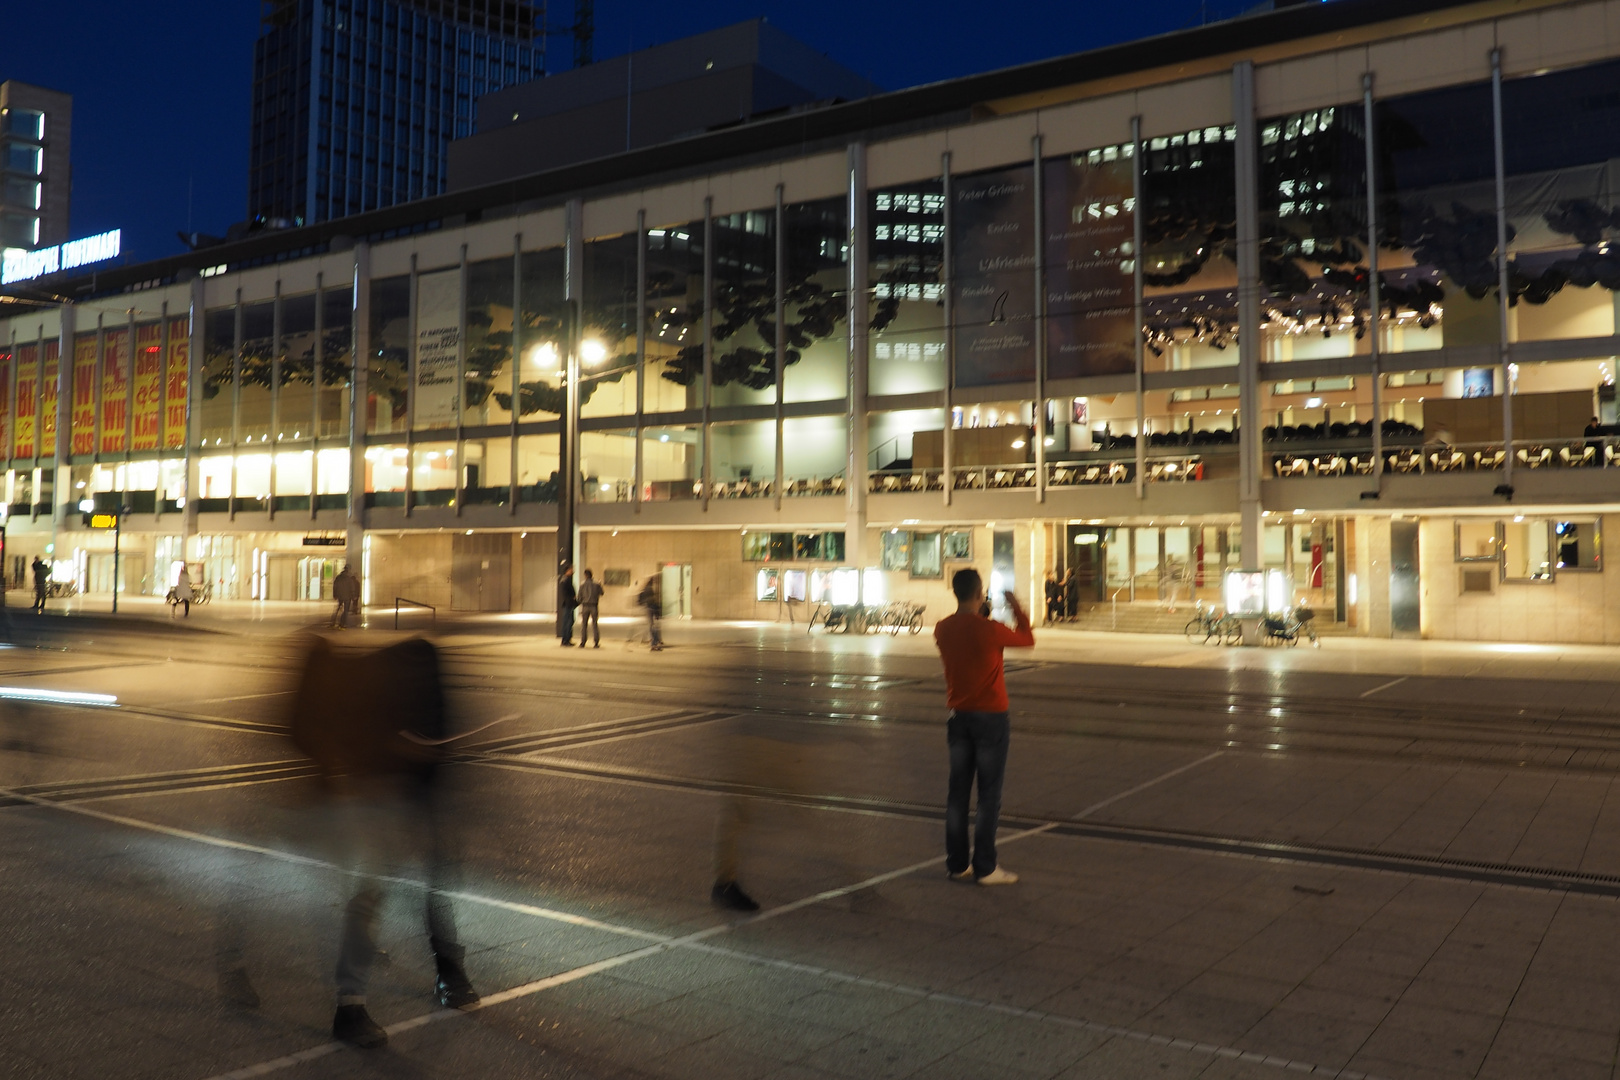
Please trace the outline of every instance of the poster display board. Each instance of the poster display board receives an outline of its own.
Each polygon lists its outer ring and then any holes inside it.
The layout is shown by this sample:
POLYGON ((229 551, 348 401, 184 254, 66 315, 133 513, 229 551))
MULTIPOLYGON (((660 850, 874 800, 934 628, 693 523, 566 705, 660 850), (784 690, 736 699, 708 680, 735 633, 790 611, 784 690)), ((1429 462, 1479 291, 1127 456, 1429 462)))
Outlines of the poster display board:
POLYGON ((39 364, 39 348, 35 343, 19 344, 16 355, 17 370, 16 389, 16 420, 13 426, 14 433, 13 456, 19 458, 33 458, 35 453, 36 415, 38 404, 39 364))
POLYGON ((1044 161, 1044 239, 1043 262, 1046 303, 1047 372, 1050 379, 1128 373, 1135 371, 1134 240, 1136 206, 1133 191, 1135 159, 1126 145, 1044 161))
POLYGON ((137 326, 132 388, 133 402, 132 449, 136 451, 149 451, 159 449, 160 439, 162 373, 162 324, 154 323, 137 326))
POLYGON ((460 409, 460 388, 458 384, 458 363, 461 315, 461 270, 453 269, 418 276, 417 295, 414 422, 416 428, 453 427, 457 423, 460 409))
POLYGON ((95 452, 97 343, 95 333, 76 335, 74 339, 71 374, 70 440, 70 453, 74 455, 89 455, 95 452))
POLYGON ((101 384, 101 405, 100 444, 102 453, 122 453, 126 448, 126 430, 129 417, 129 396, 130 334, 127 327, 105 332, 101 384))
POLYGON ((1034 312, 1035 259, 1033 165, 1027 165, 952 178, 952 280, 956 385, 967 387, 1032 381, 1035 376, 1036 350, 1034 312))
POLYGON ((170 320, 168 353, 165 364, 162 413, 163 449, 182 449, 186 439, 186 405, 189 376, 190 334, 189 319, 182 318, 170 320))

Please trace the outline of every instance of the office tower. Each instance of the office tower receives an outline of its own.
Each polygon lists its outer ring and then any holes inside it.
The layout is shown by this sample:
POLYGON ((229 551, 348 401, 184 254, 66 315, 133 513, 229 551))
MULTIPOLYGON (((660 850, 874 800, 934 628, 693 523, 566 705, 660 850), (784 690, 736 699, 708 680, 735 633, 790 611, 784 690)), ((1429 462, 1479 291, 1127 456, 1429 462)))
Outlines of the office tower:
POLYGON ((58 244, 68 239, 71 186, 70 147, 72 96, 13 80, 0 83, 0 247, 29 248, 58 244))
POLYGON ((545 73, 544 4, 530 0, 265 0, 262 35, 256 43, 248 217, 272 225, 320 221, 437 194, 445 189, 448 143, 473 131, 477 96, 545 73))

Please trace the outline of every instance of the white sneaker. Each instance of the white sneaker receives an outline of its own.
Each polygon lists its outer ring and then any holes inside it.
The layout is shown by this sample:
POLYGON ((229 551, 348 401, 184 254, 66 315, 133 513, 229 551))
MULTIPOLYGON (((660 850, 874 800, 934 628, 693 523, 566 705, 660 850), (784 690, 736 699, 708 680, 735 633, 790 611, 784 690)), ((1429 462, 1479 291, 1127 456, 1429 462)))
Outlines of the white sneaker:
POLYGON ((963 882, 973 882, 974 876, 971 867, 970 867, 959 873, 948 873, 949 878, 954 881, 963 882))
POLYGON ((977 878, 977 883, 984 886, 1001 885, 1010 885, 1018 882, 1019 876, 998 866, 990 874, 977 878))

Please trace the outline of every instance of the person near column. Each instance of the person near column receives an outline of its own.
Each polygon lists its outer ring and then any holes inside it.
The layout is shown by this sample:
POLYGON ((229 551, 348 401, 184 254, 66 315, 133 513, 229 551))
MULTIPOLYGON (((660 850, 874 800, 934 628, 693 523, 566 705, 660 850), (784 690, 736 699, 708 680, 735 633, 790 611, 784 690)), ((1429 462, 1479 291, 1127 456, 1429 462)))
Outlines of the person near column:
POLYGON ((335 604, 332 626, 335 629, 346 629, 349 617, 356 613, 360 597, 360 580, 346 563, 333 580, 332 591, 335 604))
POLYGON ((189 609, 194 596, 194 589, 188 572, 182 571, 177 577, 173 592, 175 606, 183 606, 183 617, 189 618, 189 609))
POLYGON ((660 623, 663 608, 661 592, 660 579, 657 574, 651 574, 646 580, 638 598, 638 602, 644 610, 648 621, 649 638, 652 651, 661 651, 663 647, 660 623))
POLYGON ((573 577, 574 570, 570 564, 564 564, 559 580, 558 601, 558 630, 562 647, 570 647, 574 644, 572 640, 576 609, 579 603, 573 577))
POLYGON ((34 599, 33 610, 39 613, 44 613, 49 586, 50 570, 49 565, 37 556, 33 560, 31 567, 34 587, 34 599))
POLYGON ((591 569, 587 568, 583 572, 583 580, 579 585, 577 597, 580 609, 580 646, 584 648, 587 638, 592 638, 594 648, 600 648, 599 602, 604 592, 603 586, 595 580, 591 569))
POLYGON ((946 819, 947 873, 955 880, 988 885, 1014 884, 1019 877, 998 865, 995 843, 1010 733, 1008 697, 1004 681, 1003 650, 1009 647, 1029 648, 1035 644, 1029 616, 1011 590, 1003 595, 1016 620, 1015 630, 980 614, 987 603, 981 574, 969 567, 954 574, 951 587, 959 605, 957 611, 936 624, 935 639, 943 664, 950 714, 946 725, 950 764, 946 819), (970 795, 976 778, 978 787, 978 806, 971 853, 969 848, 968 815, 970 795))

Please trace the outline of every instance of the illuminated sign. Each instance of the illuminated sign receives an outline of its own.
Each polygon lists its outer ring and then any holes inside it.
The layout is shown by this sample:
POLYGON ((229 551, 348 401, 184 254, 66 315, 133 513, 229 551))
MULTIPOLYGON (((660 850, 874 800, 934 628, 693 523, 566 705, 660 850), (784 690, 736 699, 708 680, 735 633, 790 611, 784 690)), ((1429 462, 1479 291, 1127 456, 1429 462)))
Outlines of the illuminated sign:
POLYGON ((92 514, 89 518, 89 524, 91 528, 100 529, 106 529, 115 528, 118 523, 118 516, 115 514, 92 514))
POLYGON ((0 258, 0 284, 8 285, 41 277, 118 257, 121 251, 121 230, 113 230, 101 234, 37 250, 6 248, 0 258))

